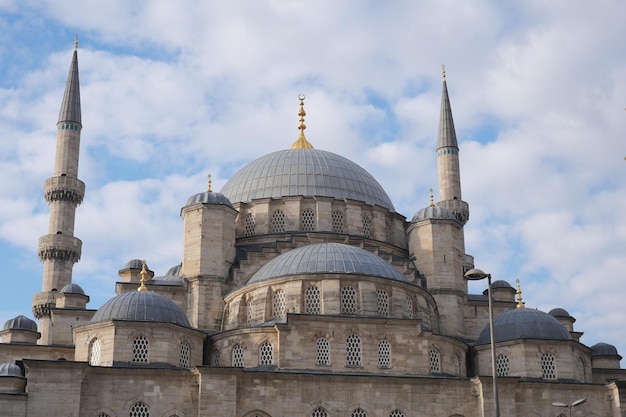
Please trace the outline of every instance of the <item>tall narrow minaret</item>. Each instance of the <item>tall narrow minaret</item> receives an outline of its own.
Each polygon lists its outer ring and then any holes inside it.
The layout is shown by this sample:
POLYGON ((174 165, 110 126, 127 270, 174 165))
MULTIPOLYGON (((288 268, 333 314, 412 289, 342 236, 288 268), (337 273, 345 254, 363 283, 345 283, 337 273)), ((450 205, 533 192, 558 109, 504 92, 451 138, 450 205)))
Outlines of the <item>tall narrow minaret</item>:
POLYGON ((72 265, 80 259, 82 242, 74 236, 75 210, 84 198, 85 184, 77 178, 78 173, 80 138, 82 128, 77 51, 79 41, 77 36, 74 46, 74 50, 57 125, 56 155, 53 175, 44 182, 44 197, 50 208, 49 233, 39 239, 38 255, 44 266, 42 292, 34 295, 32 308, 34 314, 40 321, 41 344, 48 344, 51 329, 50 308, 54 307, 57 292, 72 282, 72 265))
POLYGON ((460 176, 459 157, 459 151, 448 93, 446 78, 445 67, 442 68, 443 84, 437 151, 438 171, 440 200, 436 205, 445 207, 451 210, 459 221, 464 224, 469 220, 469 207, 467 203, 462 201, 460 176))

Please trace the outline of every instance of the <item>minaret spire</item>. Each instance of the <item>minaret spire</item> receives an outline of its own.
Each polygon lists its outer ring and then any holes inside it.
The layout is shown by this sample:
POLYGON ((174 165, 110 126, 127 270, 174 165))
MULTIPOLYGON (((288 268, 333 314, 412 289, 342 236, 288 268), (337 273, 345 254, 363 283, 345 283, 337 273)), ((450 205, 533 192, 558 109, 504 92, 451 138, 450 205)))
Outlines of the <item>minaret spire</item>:
POLYGON ((437 145, 440 202, 437 205, 446 207, 452 211, 457 219, 464 225, 469 218, 469 208, 467 203, 462 201, 460 176, 459 157, 459 151, 448 92, 447 85, 445 66, 442 66, 442 76, 443 80, 441 106, 439 127, 437 145))
POLYGON ((52 177, 47 179, 44 184, 44 197, 50 207, 49 233, 39 239, 38 254, 44 265, 42 291, 33 297, 33 313, 40 321, 41 344, 49 344, 52 339, 52 328, 50 309, 54 307, 57 292, 72 282, 72 265, 80 259, 83 242, 74 236, 75 212, 77 206, 83 201, 85 185, 78 177, 80 138, 82 128, 77 54, 78 38, 76 38, 72 59, 58 121, 54 172, 52 177))

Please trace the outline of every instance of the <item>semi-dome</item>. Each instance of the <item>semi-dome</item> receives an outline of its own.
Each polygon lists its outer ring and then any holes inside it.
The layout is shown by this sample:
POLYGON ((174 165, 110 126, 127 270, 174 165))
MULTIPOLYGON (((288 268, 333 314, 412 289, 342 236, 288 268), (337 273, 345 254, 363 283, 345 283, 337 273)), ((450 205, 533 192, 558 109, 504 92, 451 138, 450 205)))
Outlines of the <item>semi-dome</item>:
POLYGON ((84 290, 78 284, 74 283, 72 283, 65 285, 60 291, 60 293, 74 294, 78 294, 85 295, 84 290))
POLYGON ((179 264, 172 267, 167 271, 165 275, 170 276, 179 276, 182 265, 183 264, 179 264))
POLYGON ((453 212, 449 209, 445 207, 441 206, 430 205, 430 206, 423 208, 416 212, 412 218, 412 223, 413 223, 428 219, 453 220, 457 220, 453 212))
POLYGON ((615 346, 611 344, 601 342, 596 344, 591 347, 592 352, 591 355, 592 357, 603 356, 620 356, 615 346))
POLYGON ((297 248, 276 257, 263 266, 247 283, 253 283, 286 276, 312 274, 348 274, 372 276, 407 282, 407 280, 396 268, 376 255, 363 249, 348 245, 336 243, 319 243, 297 248))
POLYGON ((5 363, 0 363, 0 376, 13 376, 22 377, 23 375, 22 370, 19 366, 14 363, 10 362, 3 362, 5 363))
POLYGON ((184 206, 188 206, 200 203, 204 204, 213 205, 224 205, 232 208, 232 203, 224 194, 216 192, 208 192, 198 193, 190 197, 189 198, 184 206))
POLYGON ((91 320, 92 323, 114 320, 137 321, 147 321, 171 323, 175 323, 187 327, 191 327, 190 323, 184 312, 172 301, 157 293, 150 291, 130 291, 115 297, 107 302, 96 312, 91 320))
POLYGON ((36 322, 30 319, 23 315, 19 315, 15 317, 6 321, 3 327, 3 330, 25 330, 37 332, 37 326, 36 322))
POLYGON ((289 196, 321 196, 339 199, 350 199, 377 205, 395 211, 390 199, 380 184, 364 169, 352 161, 331 152, 315 149, 290 149, 270 153, 251 162, 236 172, 220 191, 232 202, 248 202, 254 199, 265 198, 279 198, 289 196))
MULTIPOLYGON (((502 342, 521 339, 571 340, 571 336, 567 330, 557 319, 550 315, 539 310, 526 308, 518 308, 503 313, 494 318, 494 336, 496 342, 502 342)), ((487 325, 480 334, 477 343, 478 345, 490 343, 489 325, 487 325)))

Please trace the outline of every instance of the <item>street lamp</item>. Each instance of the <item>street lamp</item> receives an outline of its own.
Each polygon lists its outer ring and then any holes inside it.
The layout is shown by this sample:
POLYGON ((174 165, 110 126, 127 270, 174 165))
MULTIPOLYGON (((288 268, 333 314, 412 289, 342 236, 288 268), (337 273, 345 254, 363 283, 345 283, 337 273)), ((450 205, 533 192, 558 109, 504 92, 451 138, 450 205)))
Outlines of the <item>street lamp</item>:
POLYGON ((569 417, 572 417, 572 408, 576 407, 577 406, 586 402, 586 398, 582 398, 577 400, 570 404, 568 404, 561 402, 553 402, 552 405, 558 407, 568 408, 569 410, 569 417))
POLYGON ((491 274, 486 273, 479 269, 471 269, 464 274, 464 278, 468 280, 481 280, 487 277, 488 287, 488 300, 489 314, 490 336, 491 351, 492 373, 492 379, 495 417, 500 417, 499 402, 496 367, 495 343, 494 332, 494 326, 491 281, 491 274))

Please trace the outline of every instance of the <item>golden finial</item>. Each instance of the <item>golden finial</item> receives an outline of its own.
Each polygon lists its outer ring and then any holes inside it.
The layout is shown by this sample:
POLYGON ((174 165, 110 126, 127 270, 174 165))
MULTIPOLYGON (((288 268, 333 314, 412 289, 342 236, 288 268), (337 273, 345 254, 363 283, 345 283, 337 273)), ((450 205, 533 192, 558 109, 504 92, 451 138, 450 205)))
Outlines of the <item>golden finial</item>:
POLYGON ((291 149, 313 149, 312 144, 305 138, 304 131, 306 128, 304 121, 304 117, 306 113, 304 109, 304 105, 305 95, 301 94, 297 97, 300 101, 300 108, 298 113, 299 119, 298 129, 300 130, 299 139, 291 145, 291 149))
POLYGON ((516 279, 516 293, 518 298, 517 303, 517 308, 525 308, 524 304, 525 304, 522 300, 522 293, 519 279, 516 279))
POLYGON ((140 287, 136 290, 139 291, 146 291, 149 289, 145 286, 147 271, 146 266, 146 262, 144 259, 142 262, 142 269, 140 273, 141 275, 140 287))
POLYGON ((442 64, 442 75, 443 81, 446 81, 446 71, 445 66, 446 65, 442 64))
POLYGON ((78 39, 78 35, 75 35, 74 49, 77 50, 78 48, 78 43, 79 45, 78 39))
POLYGON ((208 181, 207 192, 212 192, 211 186, 212 184, 212 178, 211 174, 208 174, 208 181))
POLYGON ((433 189, 431 189, 433 188, 429 189, 429 196, 430 202, 430 206, 434 206, 435 205, 434 202, 433 189))

